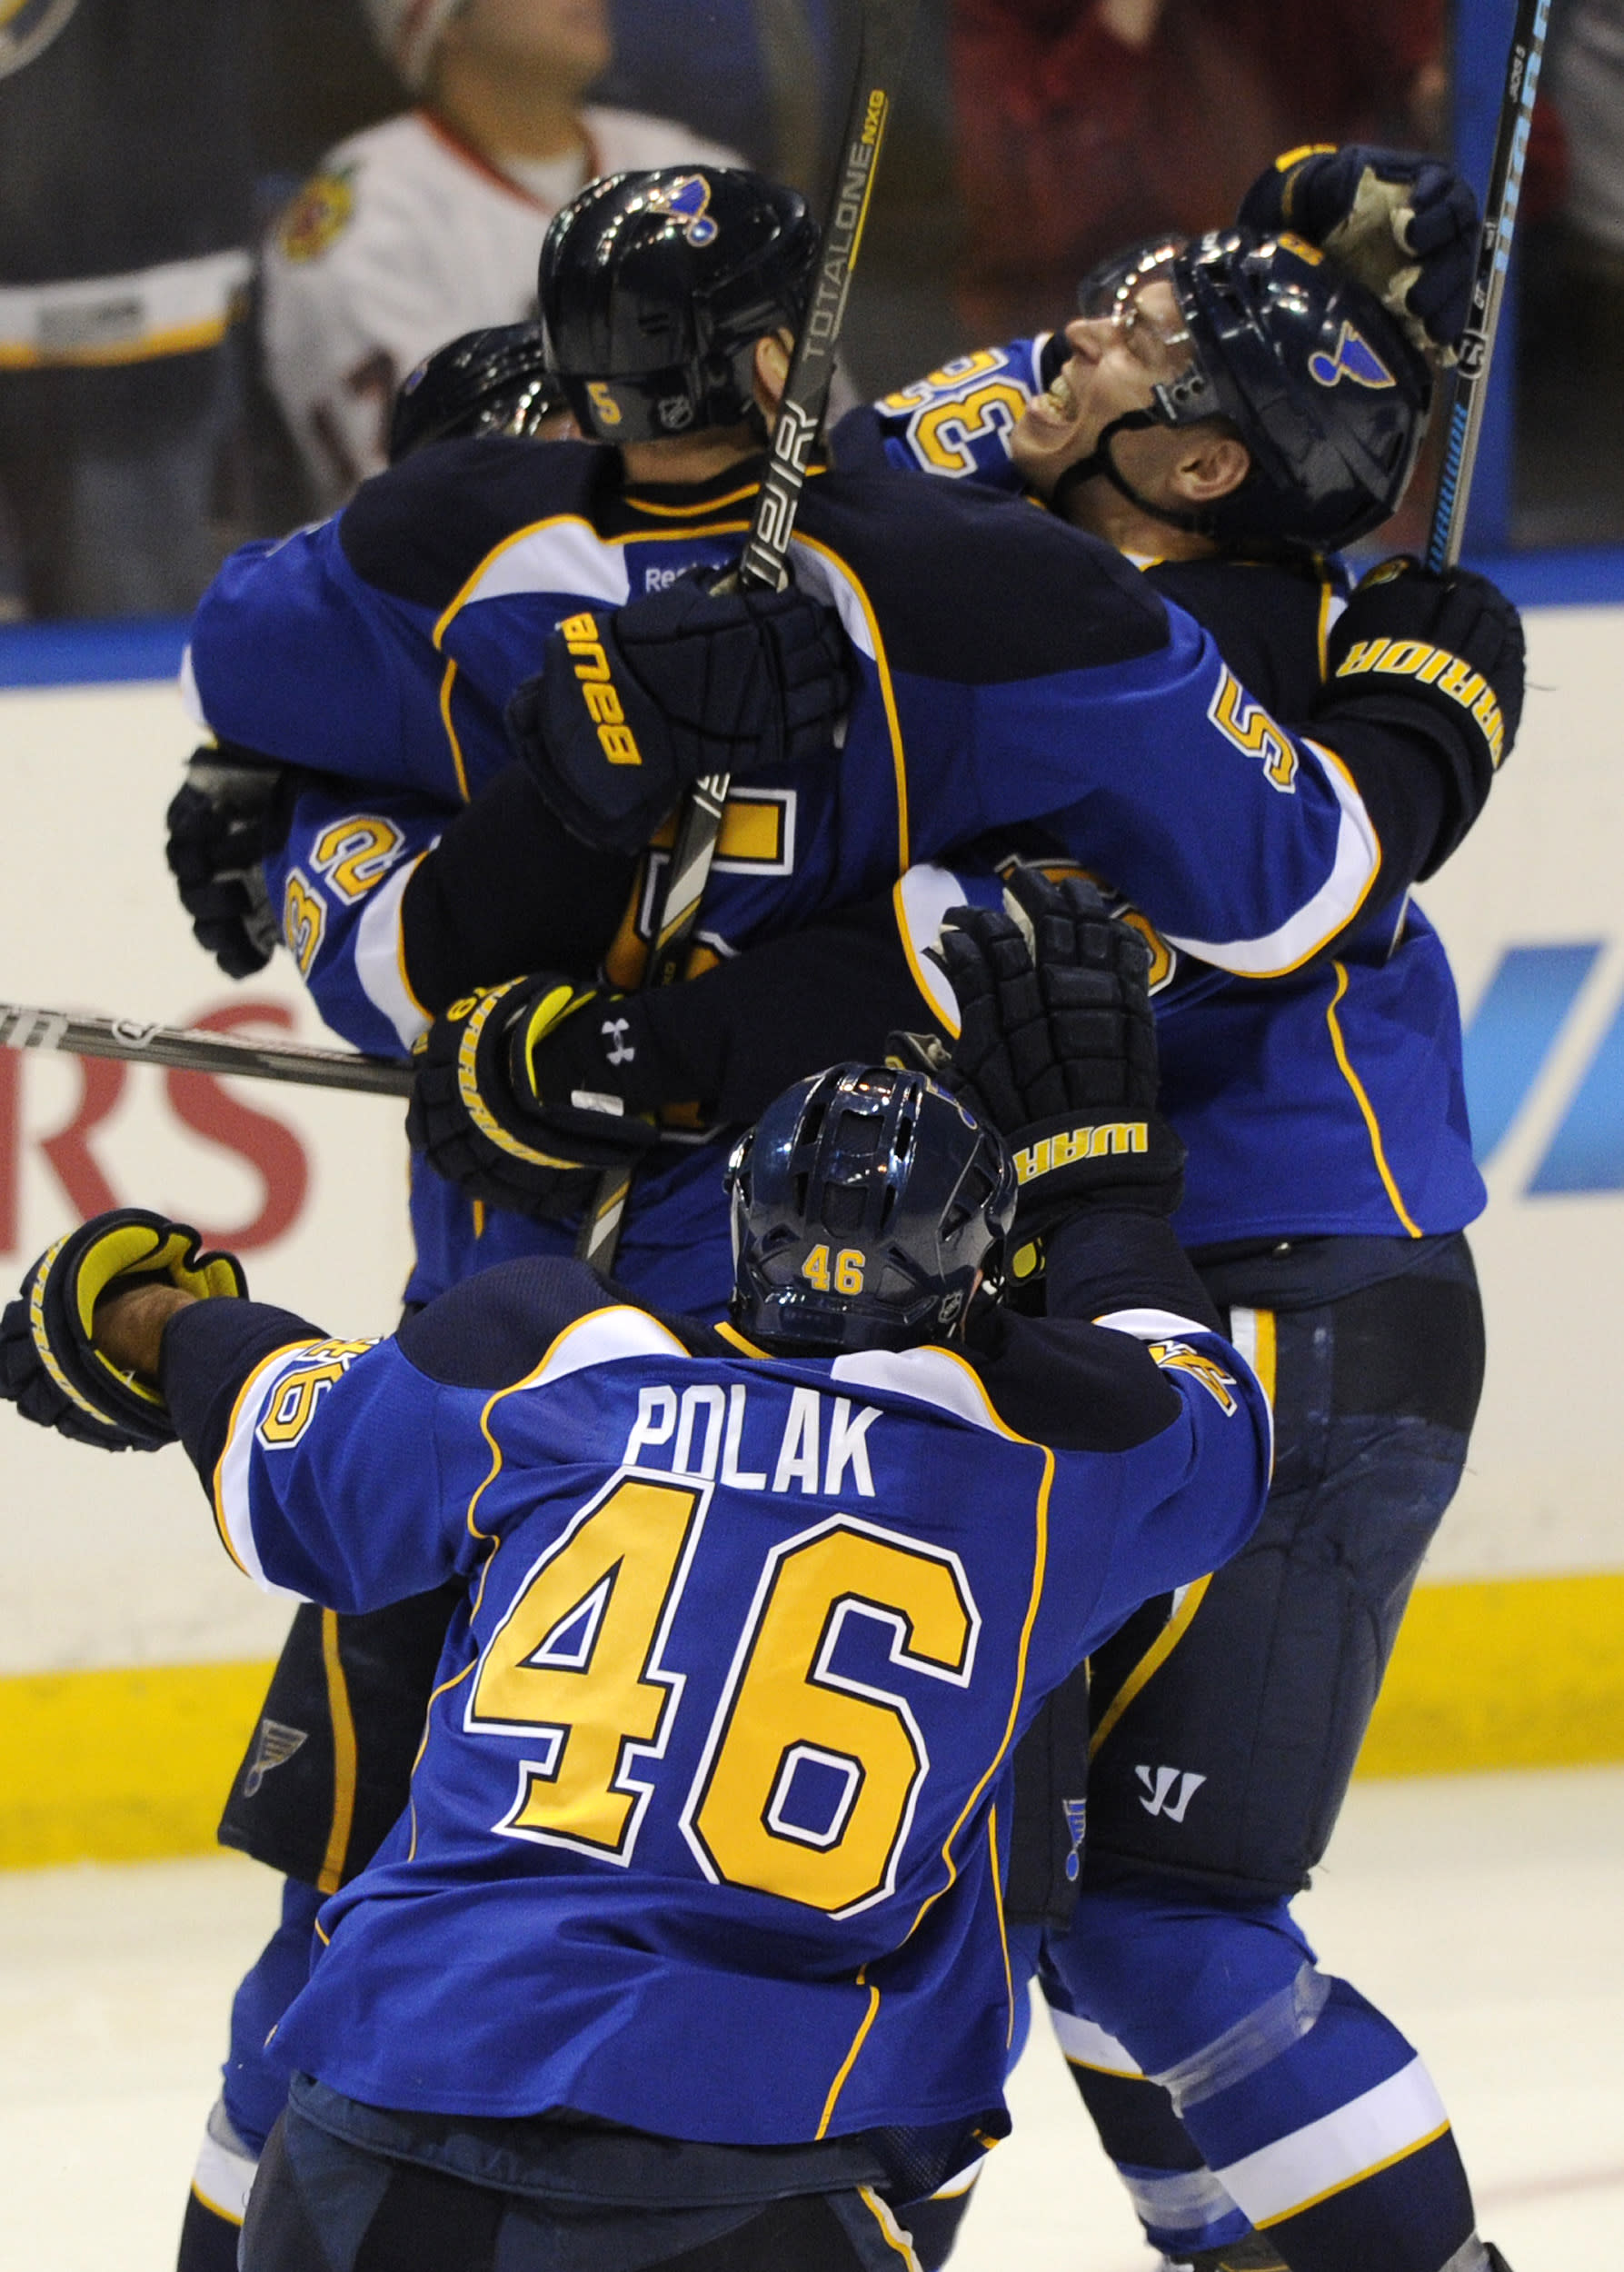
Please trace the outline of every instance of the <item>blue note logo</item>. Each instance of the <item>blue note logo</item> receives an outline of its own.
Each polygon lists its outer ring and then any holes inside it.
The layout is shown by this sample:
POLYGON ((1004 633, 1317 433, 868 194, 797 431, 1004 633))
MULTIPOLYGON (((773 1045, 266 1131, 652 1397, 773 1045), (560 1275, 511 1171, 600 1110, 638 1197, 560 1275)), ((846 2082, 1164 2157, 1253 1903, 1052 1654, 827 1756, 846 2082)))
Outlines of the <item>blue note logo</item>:
POLYGON ((657 186, 649 192, 648 204, 653 210, 666 212, 687 222, 682 233, 687 244, 699 248, 712 244, 718 235, 718 224, 708 213, 712 186, 701 175, 682 175, 671 184, 657 186))
POLYGON ((1317 349, 1309 359, 1309 372, 1321 387, 1335 388, 1344 377, 1367 389, 1390 388, 1395 383, 1392 374, 1365 339, 1349 322, 1343 321, 1334 350, 1317 349))

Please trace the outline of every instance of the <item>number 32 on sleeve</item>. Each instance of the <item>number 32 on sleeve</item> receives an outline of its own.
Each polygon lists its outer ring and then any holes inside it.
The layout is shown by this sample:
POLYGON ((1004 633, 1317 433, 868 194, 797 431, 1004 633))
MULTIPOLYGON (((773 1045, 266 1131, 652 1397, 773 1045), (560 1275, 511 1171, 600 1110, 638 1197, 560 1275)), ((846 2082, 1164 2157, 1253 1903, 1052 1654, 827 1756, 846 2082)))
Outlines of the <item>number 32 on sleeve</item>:
MULTIPOLYGON (((838 1517, 774 1549, 762 1571, 681 1819, 683 1833, 706 1876, 844 1916, 886 1896, 929 1764, 921 1730, 905 1697, 832 1669, 848 1618, 870 1619, 891 1631, 890 1661, 900 1671, 968 1685, 981 1619, 958 1559, 848 1517, 838 1517)), ((547 1756, 522 1762, 515 1804, 495 1829, 629 1862, 654 1786, 631 1770, 665 1752, 683 1680, 662 1663, 673 1619, 697 1545, 704 1489, 626 1476, 534 1567, 482 1657, 463 1718, 469 1734, 540 1739, 547 1756)))

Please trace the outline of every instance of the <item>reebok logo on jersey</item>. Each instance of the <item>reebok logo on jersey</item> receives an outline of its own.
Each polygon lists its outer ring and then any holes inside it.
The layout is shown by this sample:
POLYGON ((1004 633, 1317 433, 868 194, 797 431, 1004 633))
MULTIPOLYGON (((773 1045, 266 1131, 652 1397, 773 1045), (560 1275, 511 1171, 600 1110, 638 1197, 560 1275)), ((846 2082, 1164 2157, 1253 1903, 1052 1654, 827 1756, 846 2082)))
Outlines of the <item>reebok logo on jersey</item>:
POLYGON ((1344 320, 1334 350, 1329 353, 1320 348, 1310 356, 1308 368, 1318 384, 1332 389, 1345 377, 1370 390, 1390 388, 1395 384, 1393 375, 1362 335, 1344 320))
POLYGON ((1488 742, 1493 764, 1498 768, 1504 753, 1504 726, 1499 702, 1487 682, 1462 659, 1421 641, 1380 639, 1355 643, 1336 670, 1338 679, 1371 673, 1385 676, 1413 677, 1453 700, 1469 712, 1488 742))
POLYGON ((611 680, 610 669, 594 617, 587 613, 567 619, 561 626, 587 709, 598 730, 598 740, 609 764, 640 766, 643 761, 631 728, 626 722, 621 699, 611 680))
POLYGON ((1154 1769, 1140 1764, 1133 1772, 1148 1795, 1141 1799, 1140 1803, 1151 1817, 1161 1816, 1176 1824, 1182 1824, 1189 1803, 1194 1793, 1207 1779, 1204 1775, 1164 1767, 1154 1769))
POLYGON ((1148 1124, 1141 1121, 1084 1125, 1054 1135, 1015 1153, 1014 1161, 1019 1183, 1024 1186, 1043 1175, 1089 1159, 1148 1151, 1148 1124))

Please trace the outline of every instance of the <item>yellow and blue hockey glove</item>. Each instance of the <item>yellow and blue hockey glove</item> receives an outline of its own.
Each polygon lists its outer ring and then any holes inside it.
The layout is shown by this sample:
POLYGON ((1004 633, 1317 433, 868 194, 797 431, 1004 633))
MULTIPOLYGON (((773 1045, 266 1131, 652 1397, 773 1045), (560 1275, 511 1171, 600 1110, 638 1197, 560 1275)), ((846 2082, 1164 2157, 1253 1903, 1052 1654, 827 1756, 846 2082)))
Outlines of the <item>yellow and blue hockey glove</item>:
POLYGON ((1372 568, 1356 589, 1330 634, 1326 679, 1315 710, 1315 725, 1336 748, 1339 729, 1363 723, 1408 734, 1435 764, 1446 798, 1441 829, 1419 874, 1425 879, 1456 849, 1483 808, 1497 772, 1515 742, 1524 703, 1525 639, 1519 612, 1489 579, 1461 567, 1437 573, 1403 555, 1372 568))
POLYGON ((509 741, 558 818, 573 835, 604 852, 639 852, 694 780, 833 754, 835 725, 852 698, 852 672, 847 643, 833 609, 794 589, 713 592, 712 570, 695 569, 659 593, 566 619, 547 643, 543 673, 517 689, 505 713, 509 741))
POLYGON ((229 1253, 201 1253, 199 1234, 190 1227, 142 1209, 123 1209, 103 1212, 54 1244, 25 1277, 20 1298, 8 1304, 0 1319, 0 1395, 15 1404, 25 1418, 72 1439, 109 1450, 154 1450, 176 1439, 156 1384, 117 1369, 95 1344, 96 1302, 110 1292, 156 1281, 200 1298, 247 1296, 242 1264, 229 1253))
POLYGON ((460 999, 431 1027, 423 1043, 407 1119, 408 1138, 432 1168, 473 1200, 546 1221, 571 1214, 586 1201, 602 1170, 636 1161, 658 1141, 657 1130, 627 1098, 609 1060, 618 1052, 613 1029, 623 1026, 631 1006, 618 995, 583 987, 556 973, 524 977, 460 999))
POLYGON ((1017 871, 1005 889, 1009 910, 954 909, 932 953, 952 985, 961 1024, 951 1061, 950 1084, 1003 1134, 1014 1157, 1021 1189, 1013 1240, 1031 1241, 1079 1207, 1099 1204, 1168 1216, 1181 1199, 1185 1147, 1156 1111, 1159 1060, 1148 989, 1149 951, 1139 933, 1110 914, 1096 889, 1076 877, 1053 884, 1031 869, 1017 871))

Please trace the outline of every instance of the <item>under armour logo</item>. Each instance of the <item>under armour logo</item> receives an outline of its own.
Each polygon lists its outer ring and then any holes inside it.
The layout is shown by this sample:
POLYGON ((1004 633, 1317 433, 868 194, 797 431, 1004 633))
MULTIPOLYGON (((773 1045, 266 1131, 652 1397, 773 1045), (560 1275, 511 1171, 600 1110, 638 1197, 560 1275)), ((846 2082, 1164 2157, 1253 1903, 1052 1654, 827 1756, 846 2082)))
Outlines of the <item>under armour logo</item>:
POLYGON ((262 1719, 244 1786, 244 1797, 251 1799, 256 1794, 266 1774, 290 1759, 302 1748, 307 1739, 307 1732, 268 1719, 262 1719))
POLYGON ((629 1019, 604 1020, 601 1027, 601 1033, 612 1041, 613 1045, 607 1052, 606 1061, 612 1066, 633 1061, 636 1049, 623 1039, 629 1029, 629 1019))
POLYGON ((1154 1770, 1146 1766, 1136 1766, 1135 1774, 1148 1795, 1139 1801, 1151 1816, 1161 1816, 1177 1824, 1181 1824, 1191 1796, 1208 1779, 1200 1773, 1181 1772, 1175 1768, 1159 1768, 1154 1770), (1170 1803, 1176 1788, 1178 1792, 1176 1803, 1170 1803))

